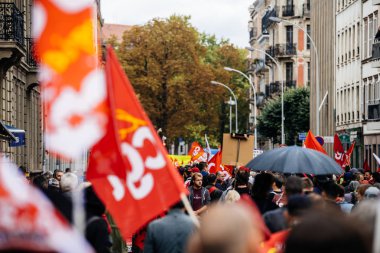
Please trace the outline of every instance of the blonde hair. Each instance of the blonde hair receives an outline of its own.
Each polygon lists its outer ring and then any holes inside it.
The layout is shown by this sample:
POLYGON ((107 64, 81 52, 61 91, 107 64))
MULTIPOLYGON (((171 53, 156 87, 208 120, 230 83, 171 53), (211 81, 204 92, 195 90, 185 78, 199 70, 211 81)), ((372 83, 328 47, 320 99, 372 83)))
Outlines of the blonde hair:
POLYGON ((240 194, 235 190, 229 190, 226 195, 225 198, 225 202, 228 203, 234 203, 240 200, 240 194))

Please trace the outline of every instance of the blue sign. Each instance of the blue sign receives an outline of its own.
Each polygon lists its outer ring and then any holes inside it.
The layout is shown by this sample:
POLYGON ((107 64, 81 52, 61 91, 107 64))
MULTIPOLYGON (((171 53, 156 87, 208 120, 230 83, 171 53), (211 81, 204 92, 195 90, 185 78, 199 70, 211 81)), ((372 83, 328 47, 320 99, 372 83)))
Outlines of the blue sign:
POLYGON ((9 142, 9 146, 12 147, 24 146, 25 144, 25 130, 19 129, 12 126, 6 125, 5 126, 10 133, 14 136, 16 140, 12 140, 9 142))
POLYGON ((303 133, 299 133, 298 136, 298 140, 303 141, 307 138, 306 137, 307 133, 305 132, 301 132, 303 133))

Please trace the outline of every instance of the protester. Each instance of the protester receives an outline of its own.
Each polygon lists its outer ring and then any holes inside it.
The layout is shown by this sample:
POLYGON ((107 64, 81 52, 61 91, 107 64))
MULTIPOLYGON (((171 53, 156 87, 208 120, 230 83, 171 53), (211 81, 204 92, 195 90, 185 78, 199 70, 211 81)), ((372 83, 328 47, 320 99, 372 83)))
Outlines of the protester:
POLYGON ((293 227, 286 242, 285 253, 337 253, 341 252, 348 253, 370 253, 370 246, 367 239, 368 235, 363 231, 355 221, 345 216, 341 216, 340 211, 328 208, 326 209, 318 209, 310 211, 307 213, 299 224, 293 227))
MULTIPOLYGON (((288 228, 288 223, 286 218, 287 206, 287 201, 286 199, 285 205, 281 208, 266 212, 263 216, 265 223, 269 229, 272 233, 280 231, 285 229, 288 228)), ((303 182, 300 177, 295 176, 292 176, 288 177, 285 183, 285 190, 286 198, 290 198, 292 196, 301 194, 303 191, 303 182)))
POLYGON ((163 253, 180 252, 184 252, 188 239, 195 229, 195 226, 189 216, 185 214, 184 206, 182 202, 179 202, 173 206, 166 216, 160 219, 156 220, 152 222, 148 225, 147 233, 144 244, 144 253, 163 253))
POLYGON ((240 205, 234 204, 225 204, 211 207, 207 213, 201 218, 201 229, 196 232, 191 238, 186 252, 189 253, 260 253, 260 243, 263 238, 257 226, 257 222, 253 220, 253 216, 247 209, 240 205))
POLYGON ((112 245, 110 238, 110 235, 107 222, 104 218, 105 210, 106 210, 104 204, 100 200, 94 191, 92 186, 88 186, 84 191, 85 205, 86 222, 85 235, 87 240, 91 245, 97 253, 110 253, 111 251, 110 249, 112 245))
POLYGON ((218 189, 222 191, 226 190, 226 184, 224 183, 224 179, 225 175, 224 171, 217 171, 216 174, 217 180, 215 185, 218 189))
POLYGON ((61 191, 64 193, 72 192, 77 187, 79 183, 78 178, 75 174, 69 172, 64 174, 63 174, 61 178, 60 185, 61 191))
POLYGON ((273 210, 278 208, 278 206, 272 201, 273 199, 273 194, 270 194, 271 190, 271 188, 274 182, 274 178, 272 174, 268 173, 260 173, 262 174, 257 174, 255 178, 255 181, 252 188, 252 199, 256 204, 262 214, 266 213, 265 212, 273 210))
POLYGON ((64 174, 62 170, 56 169, 53 174, 53 178, 54 178, 59 181, 60 181, 63 174, 64 174))
POLYGON ((235 190, 229 190, 226 195, 225 198, 224 202, 227 203, 234 203, 240 200, 241 197, 239 193, 235 190))
POLYGON ((189 200, 192 207, 195 212, 196 215, 200 215, 207 210, 207 206, 210 202, 211 201, 209 191, 204 187, 202 187, 203 178, 201 173, 195 172, 197 173, 194 173, 191 180, 192 180, 192 186, 189 187, 189 200))
POLYGON ((217 178, 215 174, 211 173, 212 174, 208 174, 207 179, 207 183, 208 181, 206 188, 208 190, 210 194, 211 202, 215 202, 218 201, 223 193, 221 190, 216 187, 217 178))

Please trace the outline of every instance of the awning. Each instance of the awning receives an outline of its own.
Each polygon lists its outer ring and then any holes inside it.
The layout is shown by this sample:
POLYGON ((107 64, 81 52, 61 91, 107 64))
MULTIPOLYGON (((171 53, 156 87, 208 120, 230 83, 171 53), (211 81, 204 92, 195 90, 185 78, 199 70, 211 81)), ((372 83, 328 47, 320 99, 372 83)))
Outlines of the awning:
POLYGON ((16 141, 16 137, 11 133, 4 123, 0 120, 0 138, 1 140, 12 141, 16 141))
POLYGON ((9 142, 9 146, 12 147, 24 146, 25 144, 25 130, 19 129, 15 127, 8 125, 4 125, 6 129, 13 137, 14 138, 10 138, 9 142))
POLYGON ((24 146, 25 144, 25 130, 19 129, 12 126, 6 125, 5 125, 8 130, 15 138, 15 140, 11 140, 9 143, 9 146, 12 147, 24 146))

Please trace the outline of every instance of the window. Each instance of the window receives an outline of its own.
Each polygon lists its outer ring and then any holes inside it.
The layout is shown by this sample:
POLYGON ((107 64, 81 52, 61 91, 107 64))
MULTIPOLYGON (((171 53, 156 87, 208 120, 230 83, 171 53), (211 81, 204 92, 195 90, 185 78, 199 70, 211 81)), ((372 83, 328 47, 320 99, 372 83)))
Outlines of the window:
POLYGON ((351 44, 352 48, 351 48, 352 50, 352 57, 355 57, 356 41, 355 38, 356 37, 355 24, 352 29, 352 46, 351 44))
MULTIPOLYGON (((307 37, 306 46, 307 49, 310 49, 310 43, 311 43, 309 38, 310 37, 306 36, 307 37)), ((310 34, 311 32, 310 28, 310 25, 307 25, 307 34, 311 35, 310 34)))
POLYGON ((308 82, 308 86, 310 86, 311 74, 310 66, 310 62, 308 62, 307 65, 307 76, 308 74, 307 78, 308 82))
POLYGON ((293 63, 291 62, 287 62, 286 65, 286 81, 292 81, 293 79, 293 63))
POLYGON ((366 17, 364 20, 364 26, 363 30, 364 28, 363 35, 363 51, 364 49, 363 54, 364 58, 367 58, 368 56, 368 20, 366 17))
POLYGON ((286 44, 289 45, 293 44, 293 26, 286 26, 286 44))
POLYGON ((351 32, 351 28, 349 28, 348 33, 348 39, 347 41, 348 45, 347 49, 348 53, 348 57, 350 60, 351 56, 351 36, 352 36, 351 32))
POLYGON ((339 65, 340 59, 340 39, 341 41, 340 36, 338 33, 338 37, 337 42, 338 47, 337 52, 338 50, 337 54, 338 56, 337 60, 337 64, 339 65))

